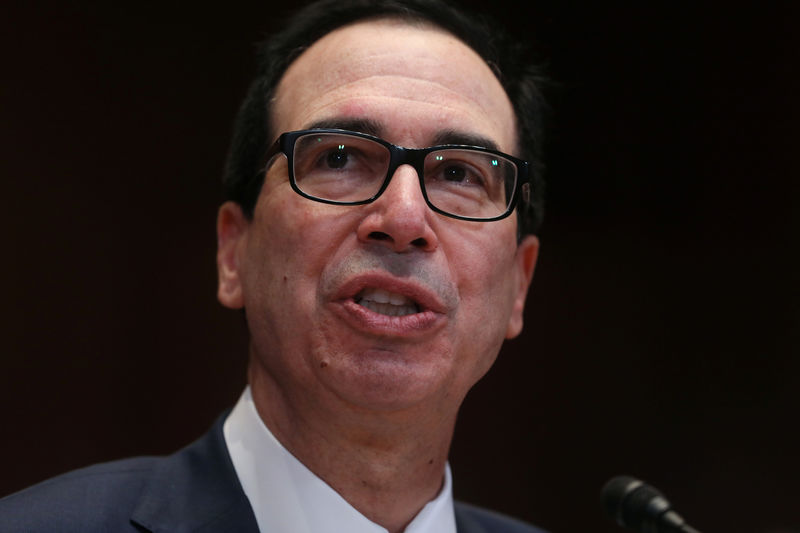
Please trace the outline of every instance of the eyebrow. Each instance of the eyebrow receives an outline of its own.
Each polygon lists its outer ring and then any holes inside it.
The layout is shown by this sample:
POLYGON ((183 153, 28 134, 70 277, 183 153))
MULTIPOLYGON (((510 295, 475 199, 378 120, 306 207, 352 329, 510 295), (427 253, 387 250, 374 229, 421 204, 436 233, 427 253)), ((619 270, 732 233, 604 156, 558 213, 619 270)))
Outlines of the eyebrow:
MULTIPOLYGON (((308 125, 306 129, 339 129, 364 133, 380 138, 385 128, 379 121, 363 118, 331 118, 316 121, 308 125)), ((497 143, 487 137, 476 134, 450 129, 437 132, 433 139, 432 146, 445 145, 461 145, 482 147, 494 150, 499 150, 497 143)))
POLYGON ((305 129, 338 129, 351 131, 368 134, 379 138, 384 128, 381 123, 373 120, 362 118, 332 118, 330 119, 323 119, 312 123, 305 129))
POLYGON ((498 150, 497 143, 486 137, 475 134, 453 130, 445 130, 438 133, 434 138, 434 145, 463 145, 481 147, 494 150, 498 150))

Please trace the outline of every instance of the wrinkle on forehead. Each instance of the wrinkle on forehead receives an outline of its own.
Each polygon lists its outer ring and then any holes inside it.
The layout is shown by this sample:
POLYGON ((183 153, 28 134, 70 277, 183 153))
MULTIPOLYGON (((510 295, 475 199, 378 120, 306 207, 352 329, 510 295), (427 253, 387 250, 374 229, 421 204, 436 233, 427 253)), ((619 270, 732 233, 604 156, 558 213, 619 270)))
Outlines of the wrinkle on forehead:
POLYGON ((380 20, 358 23, 338 29, 323 37, 302 54, 287 70, 277 89, 273 109, 275 132, 303 127, 303 123, 318 120, 321 114, 342 114, 343 110, 358 111, 359 106, 379 108, 380 103, 398 105, 419 104, 432 108, 424 111, 432 119, 449 121, 444 126, 467 130, 472 124, 491 128, 498 144, 509 150, 515 145, 513 108, 505 92, 492 71, 472 49, 450 34, 435 27, 411 25, 403 22, 380 20))
POLYGON ((475 97, 469 97, 465 98, 463 94, 447 85, 442 81, 429 79, 422 76, 410 76, 406 74, 386 73, 384 74, 375 74, 344 82, 337 85, 332 85, 326 90, 332 92, 343 92, 349 95, 359 95, 362 85, 373 87, 382 87, 389 93, 395 92, 401 97, 411 100, 426 102, 433 102, 438 100, 432 94, 421 90, 409 92, 398 88, 398 82, 403 81, 412 85, 419 85, 419 89, 427 88, 442 92, 451 97, 471 101, 479 104, 482 99, 475 97))
MULTIPOLYGON (((486 122, 486 116, 446 104, 440 99, 425 99, 402 95, 398 96, 362 97, 348 95, 319 107, 303 109, 298 115, 300 127, 305 128, 322 118, 335 117, 342 115, 355 115, 374 116, 378 114, 376 110, 390 105, 401 109, 405 106, 413 102, 423 111, 419 117, 406 116, 404 121, 406 128, 400 128, 399 124, 389 124, 393 128, 423 134, 421 127, 435 122, 437 132, 448 128, 448 117, 452 115, 459 115, 463 121, 474 123, 486 122)), ((430 143, 430 139, 420 139, 416 146, 410 144, 406 147, 424 147, 430 143)), ((481 132, 459 128, 464 133, 479 136, 481 132)), ((386 135, 382 132, 379 136, 386 135)))
MULTIPOLYGON (((470 76, 463 76, 456 80, 448 75, 447 64, 470 60, 472 55, 466 53, 469 49, 459 41, 452 39, 452 47, 447 58, 436 55, 421 43, 413 47, 404 47, 403 54, 398 54, 397 49, 365 50, 340 56, 332 61, 339 61, 345 68, 335 70, 325 77, 319 80, 319 87, 322 91, 345 88, 354 83, 369 82, 371 78, 400 78, 438 85, 441 89, 454 92, 453 83, 458 81, 458 91, 477 104, 484 101, 490 101, 497 95, 492 85, 479 81, 482 77, 471 69, 470 76)), ((483 64, 480 60, 474 67, 491 73, 487 66, 483 69, 483 64)), ((447 34, 436 33, 440 36, 448 38, 447 34)))

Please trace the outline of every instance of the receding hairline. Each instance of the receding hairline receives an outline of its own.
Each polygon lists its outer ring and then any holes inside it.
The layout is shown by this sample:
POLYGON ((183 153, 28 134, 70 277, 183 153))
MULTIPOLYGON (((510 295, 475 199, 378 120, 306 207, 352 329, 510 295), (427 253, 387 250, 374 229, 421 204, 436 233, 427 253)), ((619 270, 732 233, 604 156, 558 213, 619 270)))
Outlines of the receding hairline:
POLYGON ((353 27, 370 24, 385 24, 395 27, 409 27, 415 29, 435 32, 452 38, 472 52, 488 69, 497 80, 511 107, 511 115, 514 141, 513 146, 513 152, 518 153, 520 149, 519 119, 506 89, 503 85, 502 77, 496 65, 489 61, 475 48, 451 30, 433 21, 421 14, 410 12, 404 13, 384 13, 366 16, 340 25, 332 28, 304 46, 296 48, 290 60, 277 80, 267 103, 268 131, 270 138, 274 138, 280 133, 276 131, 274 107, 282 84, 293 65, 313 46, 330 35, 353 27))

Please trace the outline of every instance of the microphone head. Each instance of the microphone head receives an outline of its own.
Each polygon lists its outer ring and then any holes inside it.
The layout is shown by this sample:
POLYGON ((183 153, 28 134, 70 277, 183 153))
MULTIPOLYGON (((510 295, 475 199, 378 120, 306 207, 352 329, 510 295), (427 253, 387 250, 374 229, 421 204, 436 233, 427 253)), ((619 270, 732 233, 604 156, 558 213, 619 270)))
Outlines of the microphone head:
POLYGON ((602 503, 607 513, 620 525, 642 533, 656 533, 669 530, 667 524, 662 524, 661 517, 670 510, 671 505, 659 491, 637 479, 627 476, 617 476, 606 483, 601 492, 602 503))

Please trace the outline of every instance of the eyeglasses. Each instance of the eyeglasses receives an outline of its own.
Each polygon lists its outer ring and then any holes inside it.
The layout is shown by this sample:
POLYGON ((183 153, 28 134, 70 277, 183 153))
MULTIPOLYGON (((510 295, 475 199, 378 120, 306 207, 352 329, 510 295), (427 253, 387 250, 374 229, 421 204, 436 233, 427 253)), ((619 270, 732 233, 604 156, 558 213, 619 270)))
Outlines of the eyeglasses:
POLYGON ((417 172, 423 197, 430 208, 441 214, 458 219, 477 221, 493 221, 507 217, 513 210, 520 196, 529 197, 528 163, 498 151, 480 147, 456 145, 445 145, 419 149, 400 147, 368 134, 336 129, 313 129, 283 133, 266 154, 267 166, 278 153, 283 153, 288 159, 288 174, 292 188, 302 196, 315 201, 338 205, 358 205, 370 203, 382 194, 399 166, 405 164, 412 166, 417 172))

